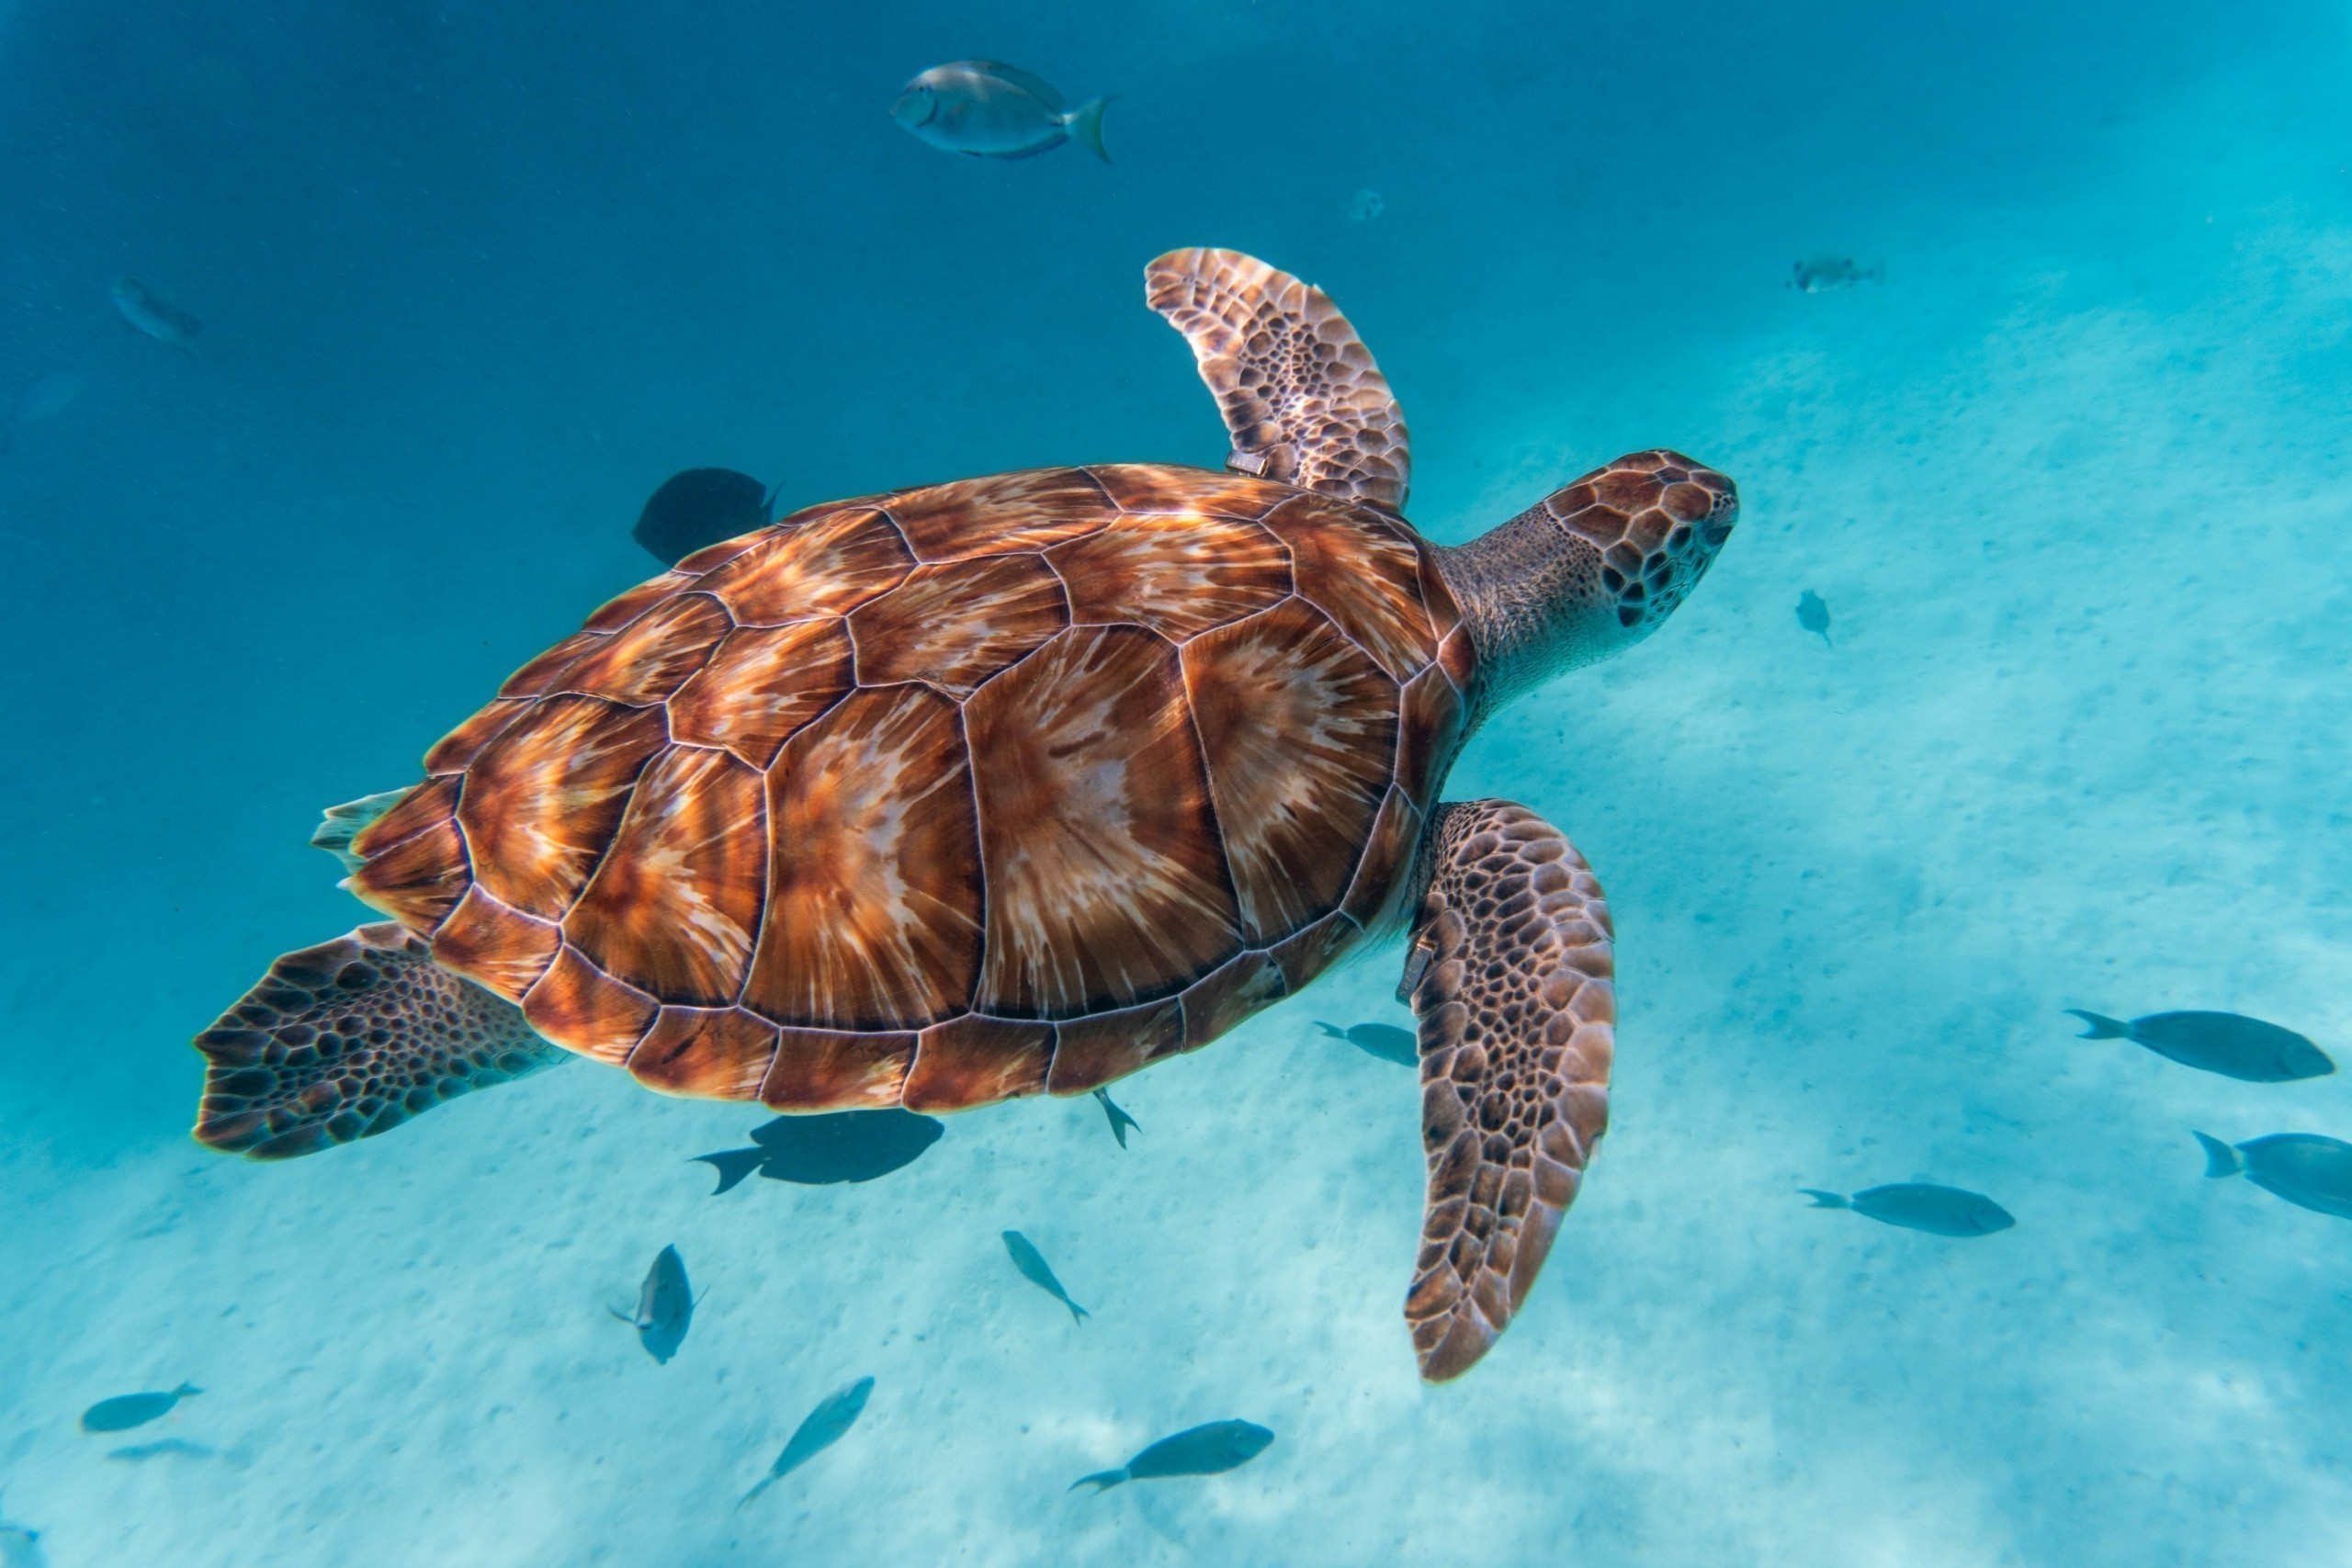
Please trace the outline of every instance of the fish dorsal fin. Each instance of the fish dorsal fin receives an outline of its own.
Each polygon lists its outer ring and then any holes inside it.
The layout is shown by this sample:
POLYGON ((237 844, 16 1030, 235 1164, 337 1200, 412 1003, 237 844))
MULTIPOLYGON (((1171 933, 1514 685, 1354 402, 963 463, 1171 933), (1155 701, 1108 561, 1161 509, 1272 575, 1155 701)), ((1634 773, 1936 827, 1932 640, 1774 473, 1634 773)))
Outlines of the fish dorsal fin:
POLYGON ((972 64, 1022 89, 1036 98, 1049 109, 1057 114, 1067 112, 1065 102, 1056 88, 1043 79, 1024 70, 1001 62, 988 61, 974 61, 972 64))

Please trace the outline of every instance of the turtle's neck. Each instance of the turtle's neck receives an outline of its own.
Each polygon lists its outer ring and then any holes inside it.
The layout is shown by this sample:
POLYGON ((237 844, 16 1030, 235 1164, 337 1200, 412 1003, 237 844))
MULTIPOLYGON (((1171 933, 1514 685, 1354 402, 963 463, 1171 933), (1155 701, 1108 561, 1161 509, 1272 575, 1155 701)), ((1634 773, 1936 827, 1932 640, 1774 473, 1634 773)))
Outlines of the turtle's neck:
POLYGON ((1470 723, 1474 728, 1508 702, 1564 671, 1603 657, 1626 639, 1614 616, 1614 598, 1604 591, 1600 579, 1601 555, 1592 543, 1568 531, 1539 503, 1465 545, 1436 547, 1439 570, 1459 606, 1479 660, 1470 723))

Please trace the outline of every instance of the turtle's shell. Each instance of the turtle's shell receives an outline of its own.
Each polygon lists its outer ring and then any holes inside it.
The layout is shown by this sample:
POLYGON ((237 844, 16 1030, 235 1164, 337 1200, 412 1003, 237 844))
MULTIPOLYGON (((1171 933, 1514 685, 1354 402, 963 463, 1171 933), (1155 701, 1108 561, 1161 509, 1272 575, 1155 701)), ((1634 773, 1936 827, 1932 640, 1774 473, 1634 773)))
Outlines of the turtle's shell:
POLYGON ((1473 651, 1425 543, 1388 513, 1272 481, 1175 467, 1119 466, 1021 472, 837 503, 708 548, 607 604, 428 753, 428 779, 355 840, 356 894, 430 941, 440 964, 518 1003, 539 1033, 665 1090, 806 1110, 888 1105, 948 1110, 1047 1089, 1080 1093, 1210 1038, 1309 979, 1387 914, 1463 728, 1473 651))

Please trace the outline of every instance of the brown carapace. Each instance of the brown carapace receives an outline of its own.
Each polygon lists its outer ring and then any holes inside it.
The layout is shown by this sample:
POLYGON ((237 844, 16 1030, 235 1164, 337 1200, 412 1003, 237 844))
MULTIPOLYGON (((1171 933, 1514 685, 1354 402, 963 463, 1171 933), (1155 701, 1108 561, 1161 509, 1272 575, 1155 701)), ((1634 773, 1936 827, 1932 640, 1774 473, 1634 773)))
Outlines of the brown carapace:
POLYGON ((197 1136, 215 1147, 280 1158, 371 1135, 431 1105, 573 1053, 623 1067, 654 1089, 810 1111, 876 1107, 945 1111, 1043 1092, 1076 1095, 1209 1042, 1374 935, 1408 929, 1406 996, 1419 1014, 1430 1207, 1407 1314, 1425 1377, 1450 1379, 1476 1360, 1521 1305, 1606 1123, 1614 1004, 1609 919, 1597 881, 1563 834, 1511 802, 1442 803, 1442 783, 1471 728, 1509 695, 1638 640, 1683 598, 1731 531, 1737 505, 1728 479, 1666 450, 1619 458, 1464 547, 1433 547, 1402 520, 1410 463, 1396 402, 1353 330, 1322 293, 1244 255, 1193 249, 1151 264, 1148 299, 1184 333, 1226 415, 1234 471, 1112 464, 1009 473, 826 504, 704 550, 603 607, 428 752, 424 783, 331 811, 316 840, 354 868, 346 886, 392 921, 288 956, 197 1043, 212 1060, 197 1136))
POLYGON ((1461 732, 1471 653, 1452 602, 1409 529, 1366 508, 1251 477, 1164 468, 1103 467, 1012 473, 829 506, 707 551, 608 606, 429 753, 428 780, 353 839, 355 894, 427 940, 439 964, 515 1004, 548 1041, 625 1068, 655 1089, 809 1111, 893 1105, 938 1112, 1042 1091, 1080 1094, 1215 1035, 1310 979, 1386 913, 1461 732))

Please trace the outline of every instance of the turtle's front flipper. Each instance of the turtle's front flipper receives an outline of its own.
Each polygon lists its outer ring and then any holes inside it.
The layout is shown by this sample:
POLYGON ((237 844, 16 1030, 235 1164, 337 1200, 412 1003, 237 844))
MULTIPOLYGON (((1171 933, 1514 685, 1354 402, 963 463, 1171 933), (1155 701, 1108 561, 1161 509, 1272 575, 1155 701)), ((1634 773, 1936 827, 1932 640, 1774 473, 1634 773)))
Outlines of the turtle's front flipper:
POLYGON ((1498 1337, 1535 1280, 1606 1122, 1614 1020, 1612 931, 1601 890, 1583 859, 1559 830, 1513 802, 1491 800, 1442 806, 1430 829, 1431 867, 1405 972, 1419 1026, 1425 1149, 1430 1172, 1423 1238, 1405 1310, 1424 1379, 1440 1382, 1466 1371, 1498 1337))
POLYGON ((283 955, 248 994, 193 1043, 209 1063, 195 1137, 210 1147, 265 1159, 290 1157, 377 1134, 451 1098, 538 1070, 566 1055, 530 1030, 520 1009, 435 964, 425 942, 397 924, 365 925, 334 941, 283 955))
POLYGON ((1234 446, 1228 468, 1401 512, 1409 484, 1408 436, 1400 411, 1383 375, 1350 323, 1322 291, 1244 254, 1216 249, 1185 249, 1164 254, 1147 267, 1147 302, 1183 334, 1195 354, 1201 375, 1219 401, 1234 446))

